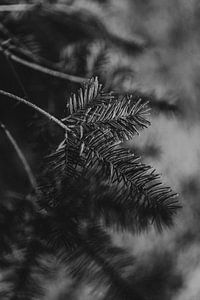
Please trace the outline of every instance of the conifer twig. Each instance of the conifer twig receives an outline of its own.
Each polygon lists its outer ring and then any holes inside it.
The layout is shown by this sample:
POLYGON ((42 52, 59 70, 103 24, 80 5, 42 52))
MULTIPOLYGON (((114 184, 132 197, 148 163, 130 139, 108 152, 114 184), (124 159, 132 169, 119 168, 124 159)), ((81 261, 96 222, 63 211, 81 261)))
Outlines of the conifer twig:
POLYGON ((28 177, 32 187, 36 192, 37 190, 37 185, 36 180, 31 169, 31 168, 28 163, 23 153, 18 145, 16 141, 13 137, 10 132, 2 122, 0 122, 0 127, 2 128, 8 139, 12 145, 16 152, 23 165, 28 177))
POLYGON ((44 73, 53 77, 58 77, 56 78, 67 80, 78 83, 82 83, 87 80, 87 78, 79 77, 74 75, 70 75, 62 72, 45 67, 37 63, 28 61, 13 54, 7 49, 4 49, 1 45, 0 47, 0 51, 2 52, 12 60, 18 63, 42 73, 44 73))
POLYGON ((62 128, 66 131, 71 131, 65 124, 58 119, 41 108, 34 104, 20 97, 6 91, 0 89, 0 94, 7 97, 11 99, 13 99, 20 102, 25 104, 46 117, 50 120, 57 124, 58 126, 62 128))

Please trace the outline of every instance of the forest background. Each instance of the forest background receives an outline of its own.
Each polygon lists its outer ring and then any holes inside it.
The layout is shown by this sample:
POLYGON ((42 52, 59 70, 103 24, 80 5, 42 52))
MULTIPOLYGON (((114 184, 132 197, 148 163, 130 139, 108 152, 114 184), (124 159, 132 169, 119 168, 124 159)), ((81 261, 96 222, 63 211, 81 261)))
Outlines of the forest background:
MULTIPOLYGON (((73 1, 1 1, 0 10, 0 88, 30 100, 55 115, 62 115, 65 108, 65 100, 84 80, 97 75, 106 88, 121 93, 136 92, 148 100, 152 108, 151 127, 127 145, 143 157, 145 161, 157 169, 162 175, 163 180, 175 190, 179 192, 181 201, 183 207, 176 218, 174 227, 159 234, 153 230, 138 236, 127 235, 114 236, 115 244, 126 246, 135 258, 137 267, 141 273, 148 273, 153 279, 153 283, 149 290, 150 299, 194 300, 200 297, 200 242, 199 238, 200 194, 200 107, 199 103, 200 87, 199 81, 200 75, 199 53, 200 49, 199 27, 200 19, 200 1, 190 0, 165 1, 161 0, 115 0, 101 1, 79 0, 73 1), (38 65, 42 65, 52 69, 59 70, 59 74, 71 74, 71 77, 48 74, 13 59, 11 54, 38 65), (26 49, 26 53, 19 52, 21 48, 26 49)), ((1 96, 0 103, 0 119, 9 129, 18 142, 34 172, 37 173, 40 168, 38 163, 59 140, 59 133, 52 124, 35 114, 26 107, 12 102, 1 96)), ((22 167, 3 131, 0 133, 0 193, 2 198, 13 191, 18 193, 27 192, 30 185, 22 167)), ((73 294, 74 299, 89 299, 86 288, 73 294)), ((47 299, 55 299, 56 292, 59 288, 58 283, 53 288, 49 286, 49 295, 47 299)))

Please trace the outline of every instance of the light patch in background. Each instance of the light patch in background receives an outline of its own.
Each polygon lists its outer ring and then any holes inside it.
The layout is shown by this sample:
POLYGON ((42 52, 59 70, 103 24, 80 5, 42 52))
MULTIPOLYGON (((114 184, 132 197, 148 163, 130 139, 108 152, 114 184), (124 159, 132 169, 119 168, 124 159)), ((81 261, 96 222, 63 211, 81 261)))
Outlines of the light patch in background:
POLYGON ((180 268, 183 273, 185 277, 185 283, 183 287, 180 291, 173 299, 174 300, 196 300, 200 299, 200 248, 200 244, 194 244, 189 247, 188 251, 184 251, 186 252, 180 254, 178 264, 178 268, 180 268))
POLYGON ((113 70, 118 65, 129 68, 133 74, 133 80, 128 80, 122 87, 118 81, 116 86, 113 82, 113 89, 131 91, 136 90, 149 95, 153 95, 157 100, 161 100, 165 99, 168 103, 177 103, 182 106, 186 113, 196 114, 199 109, 198 103, 200 94, 199 84, 200 76, 200 55, 199 51, 200 45, 200 35, 199 24, 200 8, 199 1, 191 1, 181 0, 177 1, 151 0, 147 1, 135 0, 112 0, 101 6, 89 1, 76 1, 78 7, 85 7, 91 14, 96 16, 106 27, 108 31, 119 38, 123 38, 130 43, 135 42, 136 44, 144 46, 144 50, 137 54, 117 48, 117 53, 111 47, 110 52, 112 57, 110 61, 107 65, 108 73, 112 74, 113 70))
POLYGON ((173 300, 195 300, 200 299, 200 238, 199 234, 200 226, 200 166, 200 123, 190 124, 176 118, 159 115, 152 117, 152 125, 146 130, 145 130, 128 145, 139 153, 144 153, 143 160, 152 166, 162 174, 162 180, 166 183, 173 187, 175 191, 179 191, 180 195, 180 199, 183 207, 175 219, 175 226, 171 229, 164 230, 163 234, 159 234, 153 229, 149 232, 134 237, 129 234, 123 236, 121 243, 120 238, 116 238, 116 242, 120 244, 126 245, 139 262, 146 261, 148 266, 148 258, 150 261, 154 252, 159 258, 165 252, 171 255, 172 259, 176 258, 172 273, 180 273, 183 279, 183 287, 173 298, 173 300), (157 147, 160 152, 158 156, 145 154, 145 150, 152 144, 157 147))
POLYGON ((167 181, 170 186, 177 190, 180 190, 183 181, 200 175, 200 123, 193 124, 189 124, 174 117, 168 117, 160 115, 158 116, 152 116, 151 122, 151 126, 147 129, 141 132, 139 136, 134 138, 134 140, 128 144, 134 151, 134 147, 139 148, 138 152, 143 151, 151 145, 158 149, 160 153, 159 157, 153 157, 149 156, 145 158, 145 153, 144 155, 145 161, 154 167, 158 172, 162 174, 162 178, 167 181))

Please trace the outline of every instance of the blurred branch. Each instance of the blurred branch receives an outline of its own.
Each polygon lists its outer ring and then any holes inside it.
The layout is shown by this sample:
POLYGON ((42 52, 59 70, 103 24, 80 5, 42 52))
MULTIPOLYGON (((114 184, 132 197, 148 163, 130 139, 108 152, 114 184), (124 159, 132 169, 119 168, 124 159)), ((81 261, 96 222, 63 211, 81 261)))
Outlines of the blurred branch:
POLYGON ((10 58, 12 60, 18 63, 28 67, 32 69, 36 70, 49 75, 55 77, 62 79, 67 80, 74 82, 81 83, 87 80, 87 78, 78 77, 78 76, 71 75, 54 70, 48 68, 40 65, 34 62, 30 62, 13 54, 7 49, 4 49, 1 45, 0 47, 0 51, 10 58))
MULTIPOLYGON (((0 23, 0 31, 3 36, 4 36, 4 40, 1 42, 1 46, 9 44, 8 45, 9 49, 18 51, 18 52, 24 56, 26 56, 30 59, 35 60, 33 61, 38 62, 38 59, 33 52, 28 49, 22 42, 18 40, 15 35, 13 35, 3 23, 0 23)), ((41 59, 44 60, 44 59, 45 58, 41 59)), ((46 63, 46 60, 45 61, 46 63)))
POLYGON ((58 125, 66 131, 70 131, 70 129, 63 123, 58 119, 44 110, 32 103, 22 98, 10 93, 3 90, 0 90, 0 94, 7 97, 11 99, 13 99, 22 103, 23 103, 32 108, 49 119, 58 125))
POLYGON ((9 5, 0 5, 0 12, 10 12, 25 11, 28 9, 32 8, 35 5, 31 4, 9 4, 11 5, 7 4, 9 5))
POLYGON ((139 54, 146 49, 147 45, 145 41, 139 37, 133 36, 126 37, 119 33, 114 32, 109 26, 102 18, 102 13, 97 9, 96 11, 88 8, 82 7, 78 7, 71 5, 57 3, 53 5, 43 5, 42 10, 47 13, 48 17, 57 22, 65 26, 67 19, 71 19, 72 21, 80 26, 90 35, 94 38, 103 39, 117 47, 136 55, 139 54))
POLYGON ((128 38, 114 32, 113 32, 105 22, 102 22, 102 13, 97 9, 96 11, 85 7, 81 5, 80 7, 75 5, 63 4, 59 3, 53 4, 47 4, 46 2, 42 3, 17 5, 4 5, 0 6, 0 12, 6 10, 4 11, 12 12, 12 6, 14 11, 30 11, 34 14, 41 12, 53 20, 67 28, 67 20, 70 19, 72 20, 73 24, 77 24, 89 35, 94 38, 99 38, 105 40, 118 47, 135 54, 139 54, 144 51, 147 45, 145 41, 136 36, 129 36, 128 38))
POLYGON ((37 185, 36 180, 28 163, 23 153, 19 147, 17 143, 9 131, 6 127, 2 122, 0 122, 0 126, 3 130, 16 152, 23 165, 28 177, 32 187, 36 192, 37 190, 37 185))

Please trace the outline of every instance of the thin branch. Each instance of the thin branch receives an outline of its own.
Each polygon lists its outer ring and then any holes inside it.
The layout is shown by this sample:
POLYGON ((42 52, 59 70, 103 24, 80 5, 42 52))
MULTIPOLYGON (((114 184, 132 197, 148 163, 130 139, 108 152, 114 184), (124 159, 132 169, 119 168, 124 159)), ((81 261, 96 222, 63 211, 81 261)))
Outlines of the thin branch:
POLYGON ((0 38, 0 44, 3 49, 6 49, 11 53, 18 57, 20 57, 21 54, 23 58, 23 59, 29 61, 29 62, 33 62, 37 64, 41 64, 49 69, 54 70, 58 72, 63 73, 61 69, 58 66, 58 64, 50 62, 50 61, 43 57, 39 57, 34 54, 36 53, 34 53, 28 49, 26 45, 25 45, 9 32, 1 22, 0 25, 0 33, 1 33, 5 36, 4 39, 0 38))
POLYGON ((10 12, 25 11, 28 9, 32 8, 35 5, 31 4, 11 4, 9 5, 0 5, 0 12, 10 12))
POLYGON ((28 163, 23 153, 19 147, 17 143, 9 131, 6 127, 1 121, 0 123, 0 127, 2 128, 6 135, 8 139, 12 145, 16 152, 23 165, 28 177, 31 184, 31 185, 36 192, 37 190, 37 185, 36 180, 28 163))
POLYGON ((48 118, 48 119, 52 121, 58 125, 66 131, 71 131, 65 124, 55 117, 39 107, 32 103, 20 97, 3 90, 0 89, 0 94, 9 98, 20 102, 23 103, 32 108, 36 111, 48 118))
MULTIPOLYGON (((63 79, 64 79, 76 82, 82 82, 88 80, 87 78, 80 77, 73 75, 67 74, 58 69, 56 65, 53 64, 47 60, 43 58, 38 59, 31 51, 27 49, 25 45, 24 45, 7 29, 3 23, 0 23, 0 31, 8 38, 4 41, 1 41, 0 51, 4 51, 5 52, 7 49, 7 53, 4 53, 7 57, 12 55, 17 57, 18 59, 17 63, 24 64, 21 60, 30 63, 30 59, 36 65, 38 65, 43 68, 46 68, 46 72, 48 69, 50 72, 54 71, 54 74, 47 73, 49 74, 49 75, 63 79), (26 56, 28 60, 20 58, 19 62, 19 56, 15 54, 12 53, 11 49, 12 47, 12 50, 15 50, 24 56, 26 56), (9 48, 5 49, 4 44, 7 45, 7 43, 9 48), (43 66, 40 66, 42 62, 43 66), (55 72, 57 72, 56 76, 55 72), (11 43, 13 42, 14 44, 11 43)), ((43 72, 45 70, 39 70, 43 72)), ((29 65, 29 67, 31 67, 32 68, 33 67, 29 65)))
POLYGON ((0 51, 2 52, 11 59, 16 62, 30 68, 35 70, 46 74, 50 76, 57 77, 57 78, 67 80, 78 83, 82 83, 88 79, 86 78, 80 77, 63 73, 59 71, 54 70, 40 65, 34 62, 30 62, 24 59, 20 58, 14 54, 12 54, 8 49, 4 49, 1 45, 0 47, 0 51))

